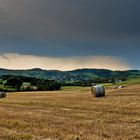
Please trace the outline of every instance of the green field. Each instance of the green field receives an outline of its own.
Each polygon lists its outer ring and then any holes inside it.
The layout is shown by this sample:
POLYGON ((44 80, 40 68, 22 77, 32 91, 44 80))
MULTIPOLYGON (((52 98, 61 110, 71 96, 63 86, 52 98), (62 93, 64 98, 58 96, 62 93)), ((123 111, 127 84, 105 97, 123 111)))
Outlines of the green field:
POLYGON ((128 80, 122 82, 114 83, 116 84, 109 83, 105 83, 101 85, 108 86, 122 86, 120 85, 125 86, 127 86, 140 84, 140 78, 138 77, 136 78, 128 78, 128 80))
POLYGON ((6 96, 8 97, 4 99, 0 99, 0 139, 5 140, 109 140, 107 139, 119 140, 123 139, 138 140, 140 139, 140 91, 140 85, 131 85, 133 86, 128 86, 122 89, 118 89, 114 90, 111 86, 106 87, 106 97, 100 98, 94 98, 90 91, 90 87, 63 87, 61 91, 45 92, 29 92, 11 93, 6 96))
POLYGON ((116 85, 133 85, 140 84, 140 78, 138 77, 136 78, 128 78, 128 80, 123 82, 116 83, 116 85))

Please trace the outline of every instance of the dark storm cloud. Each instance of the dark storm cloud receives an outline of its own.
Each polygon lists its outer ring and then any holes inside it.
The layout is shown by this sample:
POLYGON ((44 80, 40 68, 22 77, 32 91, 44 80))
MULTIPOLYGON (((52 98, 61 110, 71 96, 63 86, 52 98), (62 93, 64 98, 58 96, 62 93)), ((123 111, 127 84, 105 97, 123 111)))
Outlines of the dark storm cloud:
MULTIPOLYGON (((139 61, 140 43, 140 0, 0 0, 0 56, 8 53, 13 54, 12 58, 10 54, 10 60, 13 59, 14 54, 18 54, 19 58, 23 55, 28 56, 28 54, 31 59, 30 55, 62 58, 79 56, 79 58, 84 57, 89 58, 89 56, 95 58, 102 57, 101 61, 95 61, 100 63, 106 57, 110 59, 112 58, 117 59, 117 64, 115 60, 112 62, 118 66, 118 68, 123 65, 117 65, 123 59, 126 64, 127 68, 131 67, 140 69, 139 61)), ((107 58, 103 63, 107 64, 108 60, 107 58)), ((110 62, 109 66, 113 65, 110 62)), ((75 59, 79 62, 79 60, 75 59)))
POLYGON ((16 0, 0 0, 0 37, 7 38, 12 38, 16 39, 20 38, 25 39, 36 39, 50 41, 65 41, 69 40, 90 41, 98 41, 102 42, 107 41, 131 41, 140 39, 140 7, 139 9, 140 4, 140 0, 75 0, 16 0))

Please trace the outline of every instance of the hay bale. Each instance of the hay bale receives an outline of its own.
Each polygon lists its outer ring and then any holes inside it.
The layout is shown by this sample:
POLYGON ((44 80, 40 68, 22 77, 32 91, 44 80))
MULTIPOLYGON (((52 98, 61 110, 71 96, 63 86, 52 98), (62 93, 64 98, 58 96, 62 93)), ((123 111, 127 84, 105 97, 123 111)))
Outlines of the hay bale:
POLYGON ((4 92, 0 92, 0 98, 6 98, 6 93, 4 92))
POLYGON ((96 97, 104 97, 105 95, 105 90, 104 86, 100 85, 96 85, 98 86, 92 86, 91 91, 92 95, 94 95, 96 97))

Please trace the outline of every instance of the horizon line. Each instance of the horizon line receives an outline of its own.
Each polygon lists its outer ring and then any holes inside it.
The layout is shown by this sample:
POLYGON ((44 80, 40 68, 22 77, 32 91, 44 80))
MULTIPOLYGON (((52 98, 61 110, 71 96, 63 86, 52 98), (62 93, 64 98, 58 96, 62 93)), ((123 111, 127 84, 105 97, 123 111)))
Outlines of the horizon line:
POLYGON ((19 71, 24 71, 33 70, 37 70, 50 71, 55 71, 66 72, 70 71, 83 70, 87 69, 90 70, 103 70, 116 71, 140 71, 139 69, 135 69, 121 70, 114 70, 102 68, 81 68, 69 70, 66 70, 62 71, 64 70, 50 69, 37 68, 23 69, 16 69, 2 68, 1 66, 0 70, 6 70, 19 71))

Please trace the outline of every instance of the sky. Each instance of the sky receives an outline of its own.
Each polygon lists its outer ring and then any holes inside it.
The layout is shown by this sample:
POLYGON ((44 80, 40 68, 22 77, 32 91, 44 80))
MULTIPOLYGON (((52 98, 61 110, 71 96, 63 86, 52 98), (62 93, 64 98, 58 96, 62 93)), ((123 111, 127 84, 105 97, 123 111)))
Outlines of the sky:
POLYGON ((17 69, 26 69, 35 68, 64 70, 70 70, 82 68, 98 68, 116 70, 140 69, 139 57, 140 49, 140 0, 0 0, 0 68, 17 69))

